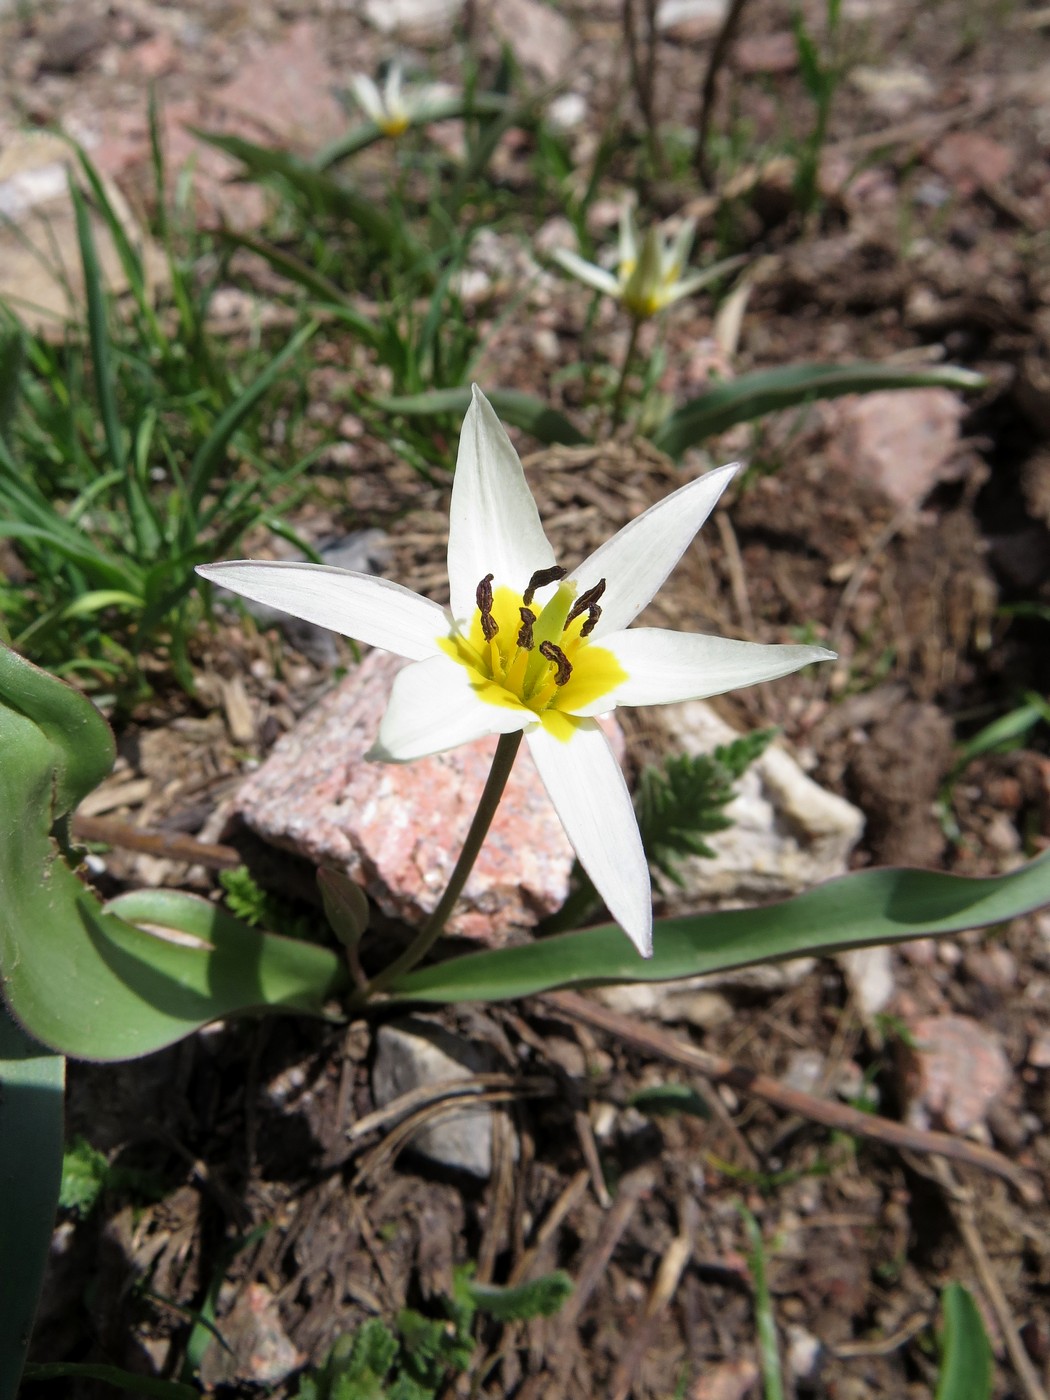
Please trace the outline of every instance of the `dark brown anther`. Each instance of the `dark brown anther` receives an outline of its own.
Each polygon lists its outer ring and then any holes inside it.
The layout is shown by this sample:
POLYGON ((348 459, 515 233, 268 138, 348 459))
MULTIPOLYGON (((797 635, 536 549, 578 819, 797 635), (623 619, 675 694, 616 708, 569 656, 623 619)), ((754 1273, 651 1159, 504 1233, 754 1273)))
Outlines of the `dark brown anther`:
POLYGON ((602 610, 598 605, 598 600, 604 593, 606 586, 606 581, 603 577, 596 585, 586 591, 577 598, 566 619, 566 627, 577 617, 586 612, 588 617, 581 628, 580 634, 581 638, 586 637, 591 633, 600 618, 602 610))
POLYGON ((519 610, 522 624, 517 639, 517 647, 527 650, 532 650, 534 643, 533 628, 536 621, 536 614, 530 609, 522 606, 519 610))
POLYGON ((534 572, 523 595, 523 601, 526 606, 531 605, 536 590, 550 583, 558 581, 565 577, 567 570, 559 566, 552 567, 534 572))
POLYGON ((539 652, 546 659, 556 665, 555 685, 562 686, 567 683, 572 673, 572 667, 562 649, 551 641, 543 641, 539 647, 539 652))
POLYGON ((492 582, 494 575, 489 572, 478 585, 476 592, 476 601, 480 616, 482 630, 485 642, 491 642, 498 632, 498 626, 492 614, 493 595, 492 582))

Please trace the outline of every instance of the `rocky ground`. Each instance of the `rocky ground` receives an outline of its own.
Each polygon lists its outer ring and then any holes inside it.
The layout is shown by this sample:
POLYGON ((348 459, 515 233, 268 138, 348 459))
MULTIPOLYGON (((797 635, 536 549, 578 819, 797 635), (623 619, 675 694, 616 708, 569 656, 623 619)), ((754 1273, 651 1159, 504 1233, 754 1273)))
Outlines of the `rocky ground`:
MULTIPOLYGON (((136 1065, 70 1068, 69 1128, 137 1177, 60 1222, 33 1354, 40 1360, 104 1360, 150 1375, 178 1371, 194 1315, 209 1301, 225 1344, 205 1349, 199 1379, 226 1395, 296 1395, 298 1373, 370 1317, 438 1307, 458 1264, 474 1261, 480 1280, 518 1281, 560 1266, 577 1282, 571 1301, 552 1319, 480 1328, 471 1368, 445 1394, 730 1399, 760 1394, 754 1287, 740 1202, 758 1218, 787 1380, 796 1394, 837 1400, 934 1394, 939 1290, 954 1278, 975 1289, 997 1355, 996 1397, 1041 1395, 1050 1387, 1050 1032, 1050 919, 1044 913, 984 935, 602 1002, 606 1023, 565 1001, 457 1011, 399 1027, 327 1027, 290 1020, 222 1026, 136 1065), (486 1096, 457 1120, 423 1095, 414 1138, 383 1105, 408 1085, 407 1053, 486 1096), (788 1093, 755 1094, 688 1060, 697 1047, 769 1077, 788 1093), (693 1085, 705 1114, 644 1114, 636 1096, 670 1081, 693 1085), (923 1151, 930 1128, 996 1151, 1001 1174, 923 1151), (904 1151, 864 1135, 846 1112, 858 1098, 912 1129, 904 1151), (812 1120, 813 1100, 836 1104, 840 1132, 812 1120)), ((1044 10, 964 0, 910 8, 853 0, 844 6, 847 70, 822 155, 820 213, 797 217, 785 134, 811 121, 786 10, 751 0, 721 75, 711 129, 724 138, 716 198, 672 158, 644 191, 657 211, 691 210, 705 248, 726 237, 751 257, 748 300, 716 318, 702 298, 669 313, 661 391, 679 400, 700 391, 710 374, 808 360, 949 358, 988 377, 978 394, 927 390, 846 400, 725 434, 711 455, 752 465, 654 607, 654 620, 774 642, 806 625, 841 654, 834 668, 632 722, 623 735, 627 768, 736 730, 776 724, 784 736, 746 778, 736 826, 661 909, 776 897, 847 868, 899 862, 980 874, 1008 869, 1047 844, 1050 820, 1046 730, 957 768, 958 744, 1050 683, 1045 609, 1050 602, 1050 24, 1044 10)), ((614 112, 639 131, 646 112, 630 93, 620 6, 600 0, 552 8, 537 1, 255 5, 116 3, 0 7, 0 211, 0 294, 49 325, 68 294, 24 249, 42 204, 61 201, 64 176, 48 127, 70 131, 144 218, 151 198, 145 88, 157 84, 171 169, 187 169, 198 218, 255 229, 270 216, 265 198, 190 133, 205 124, 310 151, 346 128, 336 90, 393 53, 453 82, 467 53, 489 66, 510 42, 527 82, 557 95, 582 162, 614 112)), ((326 741, 295 727, 375 706, 356 668, 332 693, 332 668, 353 658, 329 639, 251 626, 227 614, 199 644, 197 699, 162 690, 121 729, 116 772, 81 813, 121 838, 95 871, 103 889, 162 882, 213 893, 216 868, 307 829, 357 860, 393 934, 427 895, 411 885, 415 856, 348 819, 321 832, 301 762, 326 741), (213 847, 208 862, 177 849, 183 836, 213 847)), ((448 487, 426 484, 339 406, 339 365, 317 367, 313 424, 330 441, 296 525, 316 544, 355 542, 385 574, 440 596, 448 487)), ((475 246, 471 306, 486 332, 485 378, 578 408, 577 362, 623 354, 623 325, 541 262, 568 227, 551 217, 534 240, 503 233, 475 246), (506 314, 524 280, 530 314, 506 314)), ((682 478, 681 469, 620 436, 601 448, 537 452, 525 462, 559 557, 579 556, 682 478)), ((661 5, 652 96, 657 120, 691 125, 722 13, 717 5, 661 5)), ((515 892, 523 925, 557 903, 571 865, 544 805, 523 799, 512 832, 548 853, 515 892)), ((226 335, 243 337, 268 296, 248 274, 217 301, 226 335)), ((482 870, 457 933, 491 939, 499 868, 482 870)), ((527 199, 531 154, 526 133, 510 132, 499 155, 500 179, 527 199)), ((614 198, 594 206, 596 231, 613 228, 614 198)), ((456 848, 453 817, 427 844, 456 848)), ((297 894, 301 869, 289 859, 282 885, 297 894)), ((431 777, 403 770, 418 799, 431 777)))

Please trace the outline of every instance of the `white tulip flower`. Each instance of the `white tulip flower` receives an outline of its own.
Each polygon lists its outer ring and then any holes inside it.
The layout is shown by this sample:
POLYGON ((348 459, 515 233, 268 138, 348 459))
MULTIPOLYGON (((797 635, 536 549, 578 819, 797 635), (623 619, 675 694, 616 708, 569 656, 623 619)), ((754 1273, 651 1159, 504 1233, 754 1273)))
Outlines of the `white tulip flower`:
POLYGON ((779 677, 835 654, 813 645, 765 645, 670 630, 629 627, 675 566, 737 469, 734 464, 708 473, 684 485, 632 521, 570 572, 557 565, 516 452, 485 396, 475 386, 462 431, 452 493, 448 561, 451 603, 447 608, 385 579, 328 566, 289 562, 236 561, 203 566, 197 572, 236 593, 413 661, 397 677, 370 756, 383 761, 408 762, 489 735, 523 731, 536 767, 582 865, 608 908, 644 956, 652 954, 652 918, 650 878, 630 795, 612 748, 595 718, 619 706, 668 703, 703 697, 779 677))
POLYGON ((589 286, 614 298, 637 320, 648 319, 678 300, 690 295, 740 263, 740 258, 727 259, 687 277, 683 276, 695 234, 695 220, 686 220, 673 238, 660 226, 650 226, 641 242, 630 206, 625 206, 621 212, 617 269, 615 273, 566 250, 556 250, 552 255, 562 268, 589 286))
POLYGON ((352 93, 365 115, 388 137, 396 138, 402 135, 414 121, 425 116, 428 108, 432 107, 437 99, 445 95, 443 89, 428 85, 406 90, 403 84, 403 75, 400 65, 394 63, 388 67, 382 90, 371 77, 364 74, 355 74, 349 79, 352 93))

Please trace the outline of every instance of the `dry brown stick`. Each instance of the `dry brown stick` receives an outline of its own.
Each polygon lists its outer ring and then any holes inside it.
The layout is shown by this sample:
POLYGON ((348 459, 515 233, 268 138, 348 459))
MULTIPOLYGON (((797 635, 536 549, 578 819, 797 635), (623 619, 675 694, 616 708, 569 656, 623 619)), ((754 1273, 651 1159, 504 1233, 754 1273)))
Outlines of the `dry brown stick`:
POLYGON ((217 869, 234 868, 244 863, 239 851, 230 846, 202 842, 186 834, 145 830, 117 820, 74 815, 72 822, 72 833, 75 840, 102 843, 151 855, 217 869))
POLYGON ((559 1091, 557 1081, 549 1076, 533 1076, 521 1077, 495 1071, 465 1078, 436 1081, 405 1092, 384 1106, 360 1118, 347 1129, 347 1136, 351 1143, 375 1131, 385 1131, 395 1124, 437 1103, 460 1098, 477 1098, 489 1091, 504 1091, 503 1099, 511 1097, 516 1090, 523 1094, 553 1096, 559 1091))
POLYGON ((731 591, 741 626, 749 637, 753 637, 755 632, 754 619, 750 604, 743 561, 737 538, 731 522, 725 510, 715 513, 715 522, 725 554, 726 569, 729 575, 731 591))
POLYGON ((514 1286, 523 1281, 538 1256, 569 1213, 579 1202, 586 1190, 590 1180, 590 1173, 585 1169, 580 1169, 571 1180, 554 1203, 537 1231, 533 1243, 525 1250, 512 1270, 508 1279, 508 1286, 514 1286))
POLYGON ((553 992, 539 998, 546 1006, 612 1035, 638 1049, 693 1070, 748 1097, 758 1099, 778 1109, 843 1132, 876 1141, 901 1150, 949 1158, 999 1176, 1010 1183, 1028 1203, 1042 1199, 1038 1186, 1001 1153, 946 1133, 920 1129, 789 1088, 773 1078, 698 1047, 571 992, 553 992))
POLYGON ((1011 1308, 991 1264, 976 1222, 970 1193, 962 1189, 945 1162, 936 1160, 932 1164, 934 1175, 941 1186, 965 1247, 977 1273, 981 1288, 999 1326, 1010 1361, 1028 1400, 1048 1400, 1047 1394, 1029 1357, 1015 1323, 1011 1308))
POLYGON ((701 104, 696 126, 696 145, 694 153, 694 166, 698 178, 706 188, 711 188, 710 169, 706 152, 709 131, 714 105, 718 75, 727 57, 738 28, 747 0, 732 0, 712 48, 701 91, 701 104))
POLYGON ((692 1237, 697 1209, 695 1202, 687 1201, 688 1210, 680 1221, 679 1232, 665 1251, 652 1286, 641 1318, 634 1329, 615 1368, 611 1383, 610 1400, 628 1400, 640 1367, 653 1342, 660 1319, 676 1293, 683 1273, 693 1253, 692 1237))
POLYGON ((651 1168, 642 1167, 624 1177, 612 1206, 605 1217, 598 1239, 581 1266, 573 1292, 557 1317, 557 1331, 567 1334, 575 1327, 580 1315, 606 1271, 612 1255, 628 1227, 642 1196, 653 1186, 654 1176, 651 1168))

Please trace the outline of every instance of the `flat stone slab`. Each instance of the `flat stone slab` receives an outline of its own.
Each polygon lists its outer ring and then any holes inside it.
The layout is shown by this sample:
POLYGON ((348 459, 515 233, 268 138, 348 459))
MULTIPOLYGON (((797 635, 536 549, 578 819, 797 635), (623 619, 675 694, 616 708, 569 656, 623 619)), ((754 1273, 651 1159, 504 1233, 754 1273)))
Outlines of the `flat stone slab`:
MULTIPOLYGON (((261 839, 316 863, 335 864, 361 885, 387 915, 418 926, 432 910, 443 891, 463 843, 488 774, 497 740, 493 737, 406 765, 369 762, 364 757, 375 739, 393 680, 404 661, 375 650, 286 735, 238 794, 232 811, 261 839)), ((558 910, 567 896, 574 855, 524 744, 485 843, 448 927, 450 932, 499 946, 558 910)))

